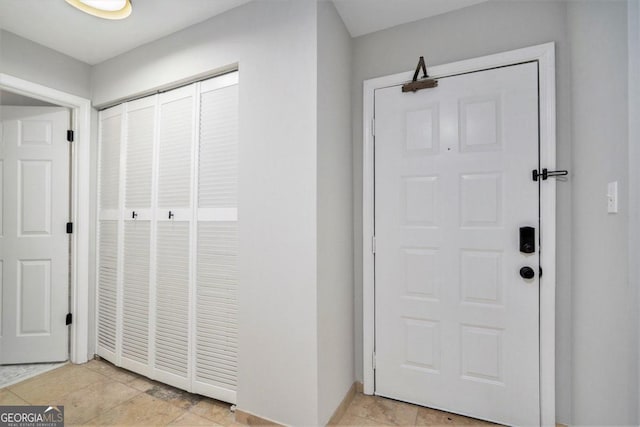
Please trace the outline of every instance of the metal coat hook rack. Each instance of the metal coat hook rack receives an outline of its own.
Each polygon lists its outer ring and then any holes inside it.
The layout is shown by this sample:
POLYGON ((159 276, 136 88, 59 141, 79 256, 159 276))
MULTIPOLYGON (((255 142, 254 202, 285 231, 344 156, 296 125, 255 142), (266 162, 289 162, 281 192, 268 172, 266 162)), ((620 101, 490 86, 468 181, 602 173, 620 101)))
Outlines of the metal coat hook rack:
POLYGON ((427 73, 426 64, 423 56, 420 56, 418 64, 411 82, 402 85, 402 92, 415 92, 422 89, 433 88, 438 87, 438 82, 436 79, 430 78, 427 73), (421 69, 423 72, 423 76, 419 81, 418 78, 421 69))

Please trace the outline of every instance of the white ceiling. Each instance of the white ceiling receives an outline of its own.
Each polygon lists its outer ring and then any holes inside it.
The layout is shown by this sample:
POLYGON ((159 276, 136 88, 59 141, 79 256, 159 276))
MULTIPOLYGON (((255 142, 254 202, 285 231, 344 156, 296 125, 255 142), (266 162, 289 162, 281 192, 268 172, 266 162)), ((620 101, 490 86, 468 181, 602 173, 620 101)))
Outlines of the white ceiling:
POLYGON ((353 38, 359 36, 391 27, 437 15, 483 2, 488 0, 332 0, 353 38))
MULTIPOLYGON (((136 0, 132 1, 133 11, 129 18, 119 21, 103 20, 86 14, 70 6, 63 0, 0 0, 0 28, 11 32, 92 65, 113 57, 137 47, 208 19, 252 0, 136 0)), ((333 0, 350 33, 354 37, 472 5, 487 0, 333 0)), ((253 0, 258 1, 276 1, 272 0, 253 0)))
POLYGON ((251 0, 133 0, 133 12, 129 18, 119 21, 105 20, 88 15, 72 7, 63 0, 0 0, 0 28, 16 34, 90 64, 95 64, 167 35, 203 21, 247 2, 251 0))

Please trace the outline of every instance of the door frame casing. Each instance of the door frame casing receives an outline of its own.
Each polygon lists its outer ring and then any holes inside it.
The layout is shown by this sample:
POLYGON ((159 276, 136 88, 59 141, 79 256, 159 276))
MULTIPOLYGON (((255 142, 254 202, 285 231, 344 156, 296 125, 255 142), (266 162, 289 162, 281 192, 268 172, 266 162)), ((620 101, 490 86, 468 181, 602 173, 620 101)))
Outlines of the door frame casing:
MULTIPOLYGON (((374 201, 374 137, 373 133, 375 90, 404 83, 412 79, 413 70, 363 81, 363 237, 362 245, 363 267, 363 377, 365 394, 374 394, 375 375, 372 360, 375 349, 375 270, 373 244, 375 218, 374 201)), ((555 299, 556 277, 556 186, 554 178, 540 183, 540 223, 545 225, 540 230, 540 264, 544 269, 544 276, 540 278, 540 311, 539 315, 540 345, 540 409, 542 425, 555 425, 555 299)), ((483 70, 533 61, 538 61, 540 150, 539 167, 554 170, 556 163, 555 42, 544 44, 437 66, 428 68, 430 76, 435 78, 483 70)))
POLYGON ((71 262, 70 275, 70 295, 71 305, 69 309, 73 316, 73 321, 70 326, 70 361, 75 364, 87 363, 89 356, 89 269, 90 254, 89 249, 90 227, 90 140, 91 104, 90 100, 0 72, 0 89, 5 89, 15 93, 44 101, 71 109, 71 128, 74 132, 75 139, 73 143, 72 156, 70 164, 71 172, 71 220, 74 225, 71 239, 70 258, 71 262))

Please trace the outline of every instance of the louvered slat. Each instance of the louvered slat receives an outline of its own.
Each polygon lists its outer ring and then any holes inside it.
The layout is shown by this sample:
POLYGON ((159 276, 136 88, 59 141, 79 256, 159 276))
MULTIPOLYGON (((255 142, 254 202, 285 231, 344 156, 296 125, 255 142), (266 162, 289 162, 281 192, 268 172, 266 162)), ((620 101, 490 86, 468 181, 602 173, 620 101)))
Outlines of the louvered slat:
POLYGON ((189 310, 189 271, 190 255, 189 222, 158 222, 157 229, 156 310, 155 363, 156 369, 171 373, 185 378, 188 372, 189 322, 188 318, 189 310))
POLYGON ((153 161, 153 145, 155 116, 155 108, 152 106, 136 110, 128 113, 127 128, 127 145, 125 206, 129 208, 147 208, 151 207, 152 165, 153 161))
POLYGON ((237 335, 238 331, 237 314, 237 277, 238 227, 236 222, 199 222, 198 227, 197 294, 196 311, 196 380, 234 390, 237 384, 237 335))
POLYGON ((119 114, 114 116, 103 119, 101 123, 100 161, 100 209, 118 209, 119 197, 120 152, 121 138, 121 115, 119 114))
POLYGON ((191 153, 193 129, 193 101, 192 97, 187 97, 161 104, 161 116, 159 142, 159 175, 158 208, 189 208, 191 203, 190 197, 191 181, 191 153))
POLYGON ((101 221, 99 232, 99 260, 98 283, 98 345, 111 352, 115 352, 116 346, 117 278, 117 221, 101 221))
POLYGON ((125 221, 124 240, 123 286, 123 313, 122 356, 144 364, 148 362, 149 306, 149 264, 150 242, 150 221, 145 221, 125 221))
POLYGON ((237 208, 238 133, 238 93, 237 84, 201 94, 200 141, 199 152, 199 200, 198 207, 203 208, 237 208))

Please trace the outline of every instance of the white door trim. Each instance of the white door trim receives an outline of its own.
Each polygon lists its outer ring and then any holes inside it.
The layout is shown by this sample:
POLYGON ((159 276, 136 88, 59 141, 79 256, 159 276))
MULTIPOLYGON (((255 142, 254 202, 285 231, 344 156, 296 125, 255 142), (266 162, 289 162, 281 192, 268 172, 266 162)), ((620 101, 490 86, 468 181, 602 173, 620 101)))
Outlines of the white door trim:
POLYGON ((71 241, 71 305, 70 309, 73 314, 73 320, 70 330, 70 361, 77 364, 88 362, 89 356, 89 277, 90 169, 90 130, 91 104, 90 100, 9 75, 0 72, 0 88, 13 92, 66 107, 71 109, 72 128, 75 132, 75 141, 73 146, 71 163, 72 183, 71 192, 72 204, 71 221, 75 224, 71 241))
MULTIPOLYGON (((374 162, 373 139, 374 91, 379 88, 398 85, 412 79, 413 71, 366 80, 363 84, 363 306, 363 350, 364 394, 374 394, 374 371, 372 361, 375 345, 374 266, 373 242, 374 230, 374 162)), ((542 425, 555 425, 555 321, 556 253, 556 194, 555 179, 541 181, 541 223, 545 225, 540 232, 541 252, 540 264, 544 270, 544 274, 540 279, 540 404, 542 425)), ((511 51, 432 67, 428 68, 431 77, 439 77, 476 71, 526 62, 537 61, 539 65, 540 139, 540 168, 555 169, 556 157, 555 69, 555 44, 552 42, 511 51)))

